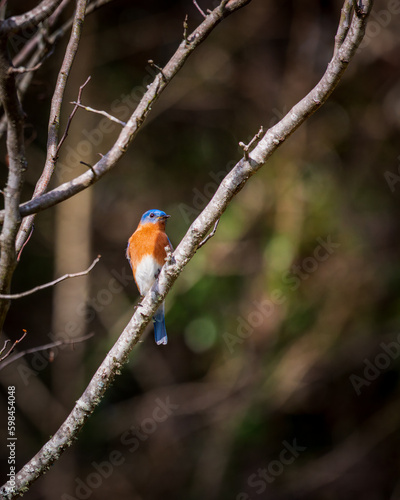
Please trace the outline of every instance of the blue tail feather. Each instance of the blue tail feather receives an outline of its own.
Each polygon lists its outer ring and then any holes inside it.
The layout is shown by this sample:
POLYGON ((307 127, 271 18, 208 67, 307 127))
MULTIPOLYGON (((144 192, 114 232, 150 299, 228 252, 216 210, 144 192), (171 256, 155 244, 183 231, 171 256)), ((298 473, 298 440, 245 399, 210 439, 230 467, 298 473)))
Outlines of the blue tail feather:
POLYGON ((153 317, 154 332, 155 338, 157 345, 163 344, 167 344, 167 335, 165 323, 164 302, 158 309, 153 317))

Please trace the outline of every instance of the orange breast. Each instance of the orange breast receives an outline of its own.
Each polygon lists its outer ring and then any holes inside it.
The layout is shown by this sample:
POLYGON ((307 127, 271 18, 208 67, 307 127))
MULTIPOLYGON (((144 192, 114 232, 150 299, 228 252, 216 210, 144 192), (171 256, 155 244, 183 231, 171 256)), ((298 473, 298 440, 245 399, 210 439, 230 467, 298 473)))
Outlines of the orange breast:
POLYGON ((157 224, 150 223, 148 224, 140 225, 130 238, 128 244, 128 250, 127 252, 130 259, 134 274, 135 274, 137 265, 138 265, 144 256, 152 255, 160 266, 164 265, 166 256, 165 247, 170 245, 168 238, 165 232, 161 230, 157 227, 157 224))

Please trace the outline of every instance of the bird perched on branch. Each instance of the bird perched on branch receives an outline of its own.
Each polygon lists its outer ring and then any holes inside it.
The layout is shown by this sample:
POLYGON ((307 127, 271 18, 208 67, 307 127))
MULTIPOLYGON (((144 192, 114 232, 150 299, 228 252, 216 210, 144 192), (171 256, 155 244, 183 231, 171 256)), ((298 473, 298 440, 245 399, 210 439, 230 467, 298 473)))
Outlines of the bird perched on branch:
MULTIPOLYGON (((141 296, 145 296, 152 286, 159 274, 167 256, 166 246, 173 250, 173 248, 165 231, 166 220, 171 216, 160 210, 153 209, 144 213, 136 230, 129 239, 127 248, 126 255, 130 263, 135 281, 141 296)), ((155 340, 157 344, 167 344, 167 334, 165 324, 164 301, 157 310, 153 318, 155 340)))

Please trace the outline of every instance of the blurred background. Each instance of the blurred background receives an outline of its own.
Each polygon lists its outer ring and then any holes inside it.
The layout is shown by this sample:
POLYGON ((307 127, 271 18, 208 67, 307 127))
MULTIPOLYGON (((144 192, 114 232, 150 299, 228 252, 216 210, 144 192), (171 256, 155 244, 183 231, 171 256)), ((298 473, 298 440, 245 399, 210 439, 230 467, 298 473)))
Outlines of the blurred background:
MULTIPOLYGON (((399 231, 400 179, 400 79, 400 2, 377 0, 361 47, 329 101, 280 148, 240 192, 221 219, 216 235, 195 255, 166 298, 168 346, 156 347, 151 326, 75 443, 25 496, 28 500, 114 499, 312 499, 400 500, 400 299, 399 231)), ((94 186, 74 198, 37 216, 35 229, 14 276, 12 292, 23 291, 67 273, 83 271, 99 253, 103 257, 90 274, 13 302, 6 321, 5 334, 15 340, 28 330, 22 349, 93 333, 91 340, 28 355, 0 371, 2 408, 6 407, 7 385, 16 386, 18 468, 22 467, 59 427, 130 318, 138 296, 125 255, 126 242, 146 209, 159 208, 171 214, 166 231, 175 247, 210 198, 220 180, 241 157, 239 141, 248 142, 261 126, 271 127, 318 82, 330 60, 342 2, 335 0, 256 0, 224 21, 192 56, 155 105, 139 135, 117 167, 94 186)), ((185 14, 192 31, 203 19, 191 0, 114 0, 86 18, 80 49, 68 83, 62 114, 64 128, 80 86, 91 75, 82 97, 83 103, 126 120, 155 74, 147 60, 165 65, 181 41, 185 14)), ((67 41, 66 36, 36 73, 24 98, 28 163, 24 199, 29 199, 44 163, 50 102, 67 41)), ((85 171, 81 161, 93 164, 113 144, 121 128, 113 122, 104 127, 104 118, 79 109, 63 147, 53 187, 85 171)), ((10 3, 9 15, 22 12, 36 4, 27 0, 10 3)), ((1 480, 5 483, 7 450, 2 438, 1 480)), ((4 137, 0 153, 2 186, 6 178, 4 137)), ((204 11, 217 5, 211 0, 198 0, 204 11)), ((6 413, 1 411, 0 427, 5 437, 6 413)), ((73 12, 69 5, 59 22, 67 20, 73 12)))

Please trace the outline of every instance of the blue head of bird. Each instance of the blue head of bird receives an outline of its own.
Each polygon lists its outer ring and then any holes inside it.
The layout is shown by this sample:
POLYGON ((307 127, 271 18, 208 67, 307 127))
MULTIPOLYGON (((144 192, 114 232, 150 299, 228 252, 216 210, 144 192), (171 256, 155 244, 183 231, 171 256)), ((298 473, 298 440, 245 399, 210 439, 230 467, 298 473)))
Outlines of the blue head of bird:
POLYGON ((158 224, 161 228, 165 228, 166 219, 170 217, 170 215, 168 215, 163 211, 157 209, 153 209, 145 212, 142 216, 140 222, 140 224, 146 224, 151 223, 158 224))

